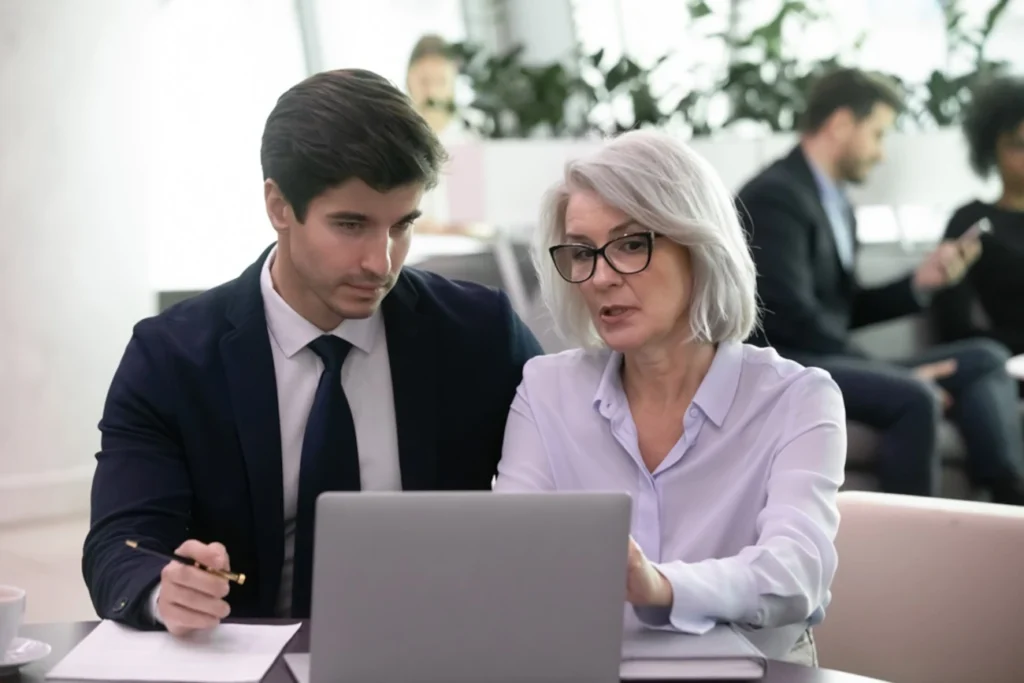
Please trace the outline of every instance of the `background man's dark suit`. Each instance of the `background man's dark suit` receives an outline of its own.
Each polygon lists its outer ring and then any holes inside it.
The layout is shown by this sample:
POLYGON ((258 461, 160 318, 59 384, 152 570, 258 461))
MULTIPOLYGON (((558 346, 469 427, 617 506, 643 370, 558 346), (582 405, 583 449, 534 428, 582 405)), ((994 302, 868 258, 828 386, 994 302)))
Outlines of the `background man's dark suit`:
MULTIPOLYGON (((126 548, 127 537, 170 552, 188 538, 225 544, 234 569, 248 574, 244 586, 233 586, 228 600, 234 617, 273 616, 283 561, 283 494, 281 441, 274 365, 260 287, 260 271, 265 255, 235 280, 182 303, 137 325, 111 386, 101 423, 102 444, 92 490, 92 526, 84 544, 83 573, 98 614, 142 628, 150 626, 145 606, 164 563, 126 548)), ((403 490, 489 489, 500 456, 506 418, 526 360, 542 352, 533 336, 512 310, 506 295, 478 285, 452 282, 435 275, 406 268, 382 305, 392 377, 403 490)))
MULTIPOLYGON (((812 171, 800 148, 796 147, 788 156, 774 163, 747 184, 740 192, 740 212, 746 223, 758 269, 758 294, 765 307, 762 329, 756 333, 755 340, 786 351, 822 355, 865 356, 849 340, 849 330, 919 312, 922 307, 912 290, 911 275, 881 287, 862 287, 841 261, 830 221, 820 198, 812 171)), ((849 225, 857 226, 852 209, 847 212, 849 225)))
MULTIPOLYGON (((949 413, 961 429, 971 456, 970 471, 977 483, 997 487, 1019 477, 1021 454, 1020 434, 1015 401, 1006 406, 1005 350, 991 342, 975 340, 933 348, 923 356, 899 365, 869 359, 848 340, 851 329, 900 317, 922 310, 909 276, 877 288, 862 287, 841 261, 832 225, 821 200, 815 176, 799 145, 788 156, 772 164, 740 190, 738 208, 748 232, 758 272, 758 293, 763 306, 763 327, 750 341, 776 347, 784 356, 828 370, 843 392, 849 418, 884 430, 878 472, 882 487, 889 492, 928 495, 938 494, 935 432, 942 409, 935 390, 909 373, 910 367, 950 358, 957 360, 957 373, 938 382, 955 400, 949 413)), ((848 207, 848 224, 855 230, 853 211, 848 207)))

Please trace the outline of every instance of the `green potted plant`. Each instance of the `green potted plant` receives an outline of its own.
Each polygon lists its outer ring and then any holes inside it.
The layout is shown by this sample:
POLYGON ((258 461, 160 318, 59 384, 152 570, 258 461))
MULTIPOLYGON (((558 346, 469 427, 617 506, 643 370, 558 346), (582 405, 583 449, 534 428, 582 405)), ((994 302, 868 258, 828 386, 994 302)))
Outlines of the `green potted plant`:
POLYGON ((662 125, 679 111, 681 105, 664 109, 652 90, 651 77, 665 62, 665 57, 645 68, 629 57, 609 61, 603 49, 581 57, 579 67, 574 69, 563 64, 529 65, 522 61, 523 48, 519 45, 499 55, 490 54, 469 42, 451 46, 452 53, 460 65, 460 74, 468 80, 474 95, 472 101, 457 109, 467 125, 484 138, 573 137, 603 136, 646 125, 662 125), (615 104, 623 99, 630 103, 631 114, 623 118, 615 117, 615 104), (610 116, 601 116, 602 110, 610 116))
MULTIPOLYGON (((716 90, 726 100, 728 113, 723 120, 708 126, 706 130, 718 130, 742 121, 758 123, 771 132, 791 131, 796 127, 798 114, 804 107, 806 93, 812 80, 823 71, 842 65, 844 59, 838 54, 822 60, 802 59, 793 48, 792 34, 806 31, 811 25, 827 18, 827 12, 820 4, 802 0, 784 0, 776 13, 764 23, 744 33, 729 32, 707 33, 725 42, 731 56, 716 90)), ((704 0, 690 0, 689 11, 699 31, 702 19, 714 17, 715 13, 704 0)), ((861 36, 848 47, 856 51, 862 41, 861 36)))
POLYGON ((980 25, 971 24, 960 0, 945 0, 942 4, 947 42, 945 68, 934 70, 921 87, 922 92, 915 112, 918 122, 924 125, 947 126, 956 124, 975 87, 981 82, 1003 71, 1007 66, 1005 62, 988 60, 985 51, 992 34, 1009 5, 1009 0, 998 0, 991 5, 980 25))
POLYGON ((530 137, 540 133, 556 137, 575 137, 585 134, 585 127, 568 116, 567 104, 572 97, 583 90, 584 85, 578 75, 572 73, 561 63, 536 66, 525 64, 522 59, 523 46, 517 46, 502 54, 493 55, 470 43, 456 43, 450 48, 460 67, 460 73, 467 78, 473 92, 473 100, 458 110, 467 125, 482 137, 494 139, 530 137))
MULTIPOLYGON (((783 0, 777 12, 761 25, 741 34, 708 28, 705 37, 723 40, 731 57, 715 87, 706 92, 691 91, 667 103, 652 90, 651 77, 666 64, 667 54, 646 68, 627 56, 609 61, 604 50, 580 56, 578 68, 560 63, 533 65, 523 63, 521 46, 494 56, 467 42, 452 47, 475 97, 459 110, 466 123, 484 138, 569 137, 603 136, 642 126, 661 126, 674 121, 684 123, 695 136, 707 135, 740 122, 755 122, 771 133, 794 131, 810 84, 820 73, 852 62, 864 39, 862 35, 830 57, 817 60, 802 59, 793 48, 792 35, 804 32, 829 17, 820 0, 783 0), (713 120, 711 102, 723 103, 725 114, 713 120), (624 109, 631 113, 618 118, 616 112, 624 109), (628 101, 629 107, 615 106, 628 101)), ((1006 67, 1004 63, 987 59, 984 51, 1010 0, 994 0, 980 25, 970 25, 961 0, 936 0, 942 2, 947 40, 947 65, 934 71, 924 83, 913 83, 894 77, 908 95, 908 113, 902 120, 921 127, 946 126, 956 123, 974 85, 1006 67)), ((692 29, 700 33, 705 26, 721 26, 723 22, 705 0, 687 0, 692 29)))

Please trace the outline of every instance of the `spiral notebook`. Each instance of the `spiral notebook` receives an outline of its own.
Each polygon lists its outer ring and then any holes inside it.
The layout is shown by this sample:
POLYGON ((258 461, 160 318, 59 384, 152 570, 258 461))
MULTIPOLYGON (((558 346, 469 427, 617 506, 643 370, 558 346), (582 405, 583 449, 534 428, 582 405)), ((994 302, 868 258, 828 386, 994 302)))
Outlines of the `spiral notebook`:
POLYGON ((719 625, 703 635, 694 635, 658 630, 627 631, 624 637, 620 673, 621 680, 758 680, 764 677, 767 665, 766 657, 735 628, 728 625, 719 625))

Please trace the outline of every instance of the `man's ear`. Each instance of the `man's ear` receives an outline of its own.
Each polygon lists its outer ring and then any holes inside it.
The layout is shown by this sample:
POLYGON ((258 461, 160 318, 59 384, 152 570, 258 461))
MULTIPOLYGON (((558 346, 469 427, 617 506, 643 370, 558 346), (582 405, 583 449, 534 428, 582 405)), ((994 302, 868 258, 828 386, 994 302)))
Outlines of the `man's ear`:
POLYGON ((842 140, 847 139, 856 127, 858 123, 857 119, 852 109, 848 107, 839 107, 829 118, 826 124, 831 135, 836 138, 842 140))
POLYGON ((287 232, 295 221, 294 213, 291 206, 273 179, 267 179, 264 186, 265 204, 268 217, 272 225, 277 232, 287 232))

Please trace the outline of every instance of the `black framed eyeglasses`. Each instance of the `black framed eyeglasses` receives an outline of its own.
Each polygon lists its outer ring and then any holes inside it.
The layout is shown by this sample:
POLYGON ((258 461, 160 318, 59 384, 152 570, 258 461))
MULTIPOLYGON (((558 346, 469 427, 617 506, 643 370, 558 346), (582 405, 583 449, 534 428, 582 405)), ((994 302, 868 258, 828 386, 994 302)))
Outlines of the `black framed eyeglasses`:
POLYGON ((599 248, 581 244, 563 244, 550 247, 549 252, 559 275, 568 282, 576 284, 587 281, 595 274, 598 257, 602 257, 613 270, 623 275, 636 274, 646 269, 650 264, 655 233, 645 232, 628 234, 611 240, 599 248))

